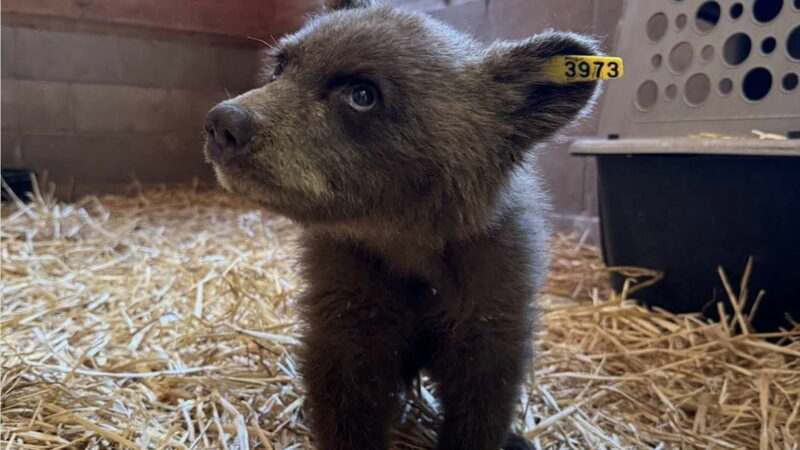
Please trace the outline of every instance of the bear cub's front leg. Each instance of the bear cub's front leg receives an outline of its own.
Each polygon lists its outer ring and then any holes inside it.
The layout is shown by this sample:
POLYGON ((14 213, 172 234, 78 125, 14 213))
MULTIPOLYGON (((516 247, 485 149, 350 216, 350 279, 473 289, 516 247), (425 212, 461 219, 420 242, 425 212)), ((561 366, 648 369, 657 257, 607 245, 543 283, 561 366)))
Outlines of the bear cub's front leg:
POLYGON ((392 421, 398 417, 401 394, 414 371, 409 359, 415 325, 413 315, 405 306, 404 295, 408 289, 400 282, 387 282, 376 261, 361 255, 344 244, 326 244, 312 239, 306 247, 304 259, 309 286, 301 301, 307 327, 303 340, 301 370, 306 387, 311 426, 318 448, 322 450, 388 449, 388 434, 392 421))
MULTIPOLYGON (((384 338, 377 342, 374 336, 367 336, 362 327, 346 329, 349 325, 341 324, 332 328, 319 328, 305 339, 306 348, 304 358, 303 371, 307 394, 307 404, 310 411, 311 427, 319 449, 324 450, 368 449, 384 449, 388 447, 388 430, 398 408, 398 394, 401 382, 394 351, 381 354, 367 350, 362 350, 361 346, 383 346, 389 344, 384 338)), ((326 298, 325 301, 336 301, 336 296, 326 298)))

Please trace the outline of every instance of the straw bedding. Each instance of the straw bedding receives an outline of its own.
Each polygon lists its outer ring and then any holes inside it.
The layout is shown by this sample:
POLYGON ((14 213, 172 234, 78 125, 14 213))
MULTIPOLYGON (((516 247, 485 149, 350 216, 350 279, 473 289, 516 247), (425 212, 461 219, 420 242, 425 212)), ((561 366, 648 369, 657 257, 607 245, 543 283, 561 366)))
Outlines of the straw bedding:
MULTIPOLYGON (((39 194, 32 204, 3 206, 2 234, 2 428, 0 440, 4 448, 248 448, 291 449, 312 447, 303 412, 303 390, 294 355, 299 328, 292 304, 301 286, 293 262, 295 228, 287 221, 220 193, 188 189, 155 191, 127 198, 111 197, 63 205, 39 194)), ((571 236, 555 239, 553 271, 544 297, 535 365, 528 388, 519 401, 518 427, 541 449, 642 448, 797 449, 800 445, 800 328, 767 336, 751 333, 746 315, 738 313, 718 323, 708 323, 697 317, 643 309, 626 298, 635 296, 635 283, 619 295, 610 291, 596 249, 571 236)), ((398 449, 429 449, 435 441, 434 426, 438 419, 435 387, 423 378, 417 385, 395 434, 398 449)), ((729 289, 735 312, 754 299, 737 282, 729 289)), ((653 274, 631 272, 641 283, 653 274)))

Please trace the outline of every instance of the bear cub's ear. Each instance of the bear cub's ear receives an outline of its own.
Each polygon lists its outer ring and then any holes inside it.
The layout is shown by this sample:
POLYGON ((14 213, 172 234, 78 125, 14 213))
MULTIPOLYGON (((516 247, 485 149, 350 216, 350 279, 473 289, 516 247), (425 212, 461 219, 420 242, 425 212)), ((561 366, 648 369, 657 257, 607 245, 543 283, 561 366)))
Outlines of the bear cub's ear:
POLYGON ((373 5, 373 1, 369 0, 324 0, 323 3, 324 9, 329 11, 345 9, 365 8, 373 5))
POLYGON ((584 82, 560 84, 550 79, 545 69, 550 58, 560 55, 599 55, 600 51, 592 38, 573 33, 548 31, 522 41, 512 42, 500 42, 493 44, 483 62, 492 84, 491 88, 504 103, 501 114, 518 127, 519 138, 524 136, 529 139, 523 139, 527 145, 548 138, 561 128, 574 120, 593 103, 598 90, 596 82, 584 82))

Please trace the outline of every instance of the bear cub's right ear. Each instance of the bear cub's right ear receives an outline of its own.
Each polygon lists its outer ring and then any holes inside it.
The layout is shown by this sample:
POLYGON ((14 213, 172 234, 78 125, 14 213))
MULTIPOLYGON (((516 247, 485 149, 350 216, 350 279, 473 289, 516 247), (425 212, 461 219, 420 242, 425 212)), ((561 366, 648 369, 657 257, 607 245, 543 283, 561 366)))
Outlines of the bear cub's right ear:
POLYGON ((517 125, 519 133, 530 138, 526 141, 538 141, 548 138, 562 127, 573 121, 592 104, 597 94, 597 82, 584 82, 561 84, 551 79, 546 69, 549 61, 552 57, 562 55, 597 55, 601 54, 595 41, 591 38, 573 33, 548 31, 522 41, 495 43, 489 50, 483 61, 484 70, 488 72, 492 85, 490 89, 494 90, 497 96, 506 100, 506 110, 502 112, 510 122, 517 125))

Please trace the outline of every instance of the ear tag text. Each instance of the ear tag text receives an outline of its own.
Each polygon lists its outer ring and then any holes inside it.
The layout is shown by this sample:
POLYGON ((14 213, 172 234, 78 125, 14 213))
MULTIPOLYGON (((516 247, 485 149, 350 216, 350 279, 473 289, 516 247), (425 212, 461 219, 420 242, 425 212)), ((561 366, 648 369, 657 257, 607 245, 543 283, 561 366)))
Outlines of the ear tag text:
POLYGON ((549 79, 554 82, 564 84, 569 83, 616 79, 622 77, 624 73, 623 60, 618 57, 595 56, 569 55, 553 56, 546 64, 544 70, 549 79))

